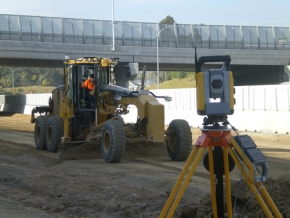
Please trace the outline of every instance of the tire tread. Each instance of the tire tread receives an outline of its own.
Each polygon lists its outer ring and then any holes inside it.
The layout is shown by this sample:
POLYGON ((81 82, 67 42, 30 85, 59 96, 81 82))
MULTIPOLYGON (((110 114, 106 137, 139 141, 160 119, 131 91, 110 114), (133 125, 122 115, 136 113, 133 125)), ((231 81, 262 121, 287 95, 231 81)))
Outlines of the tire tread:
POLYGON ((174 130, 176 134, 177 139, 177 143, 178 149, 177 147, 177 152, 172 152, 168 146, 167 147, 168 152, 171 159, 175 161, 183 161, 187 159, 191 152, 192 148, 192 135, 190 127, 187 121, 180 119, 175 119, 174 121, 173 119, 169 125, 168 130, 174 130))
POLYGON ((44 115, 36 118, 35 126, 34 131, 34 133, 35 145, 38 150, 45 150, 47 149, 46 144, 46 129, 47 121, 49 117, 50 116, 44 115), (37 130, 36 132, 37 125, 40 125, 40 130, 42 135, 41 136, 41 140, 40 138, 39 143, 36 139, 37 130))
POLYGON ((47 142, 47 150, 54 153, 57 152, 58 145, 61 143, 61 137, 63 136, 64 128, 63 119, 59 117, 53 116, 48 119, 47 125, 52 125, 52 126, 55 131, 52 133, 54 134, 52 138, 55 138, 52 140, 53 142, 50 146, 47 142))
POLYGON ((126 139, 124 129, 123 122, 119 120, 108 120, 105 125, 103 131, 103 132, 108 129, 110 132, 111 130, 112 135, 111 135, 113 143, 111 144, 112 148, 111 150, 110 148, 110 152, 108 155, 104 155, 103 146, 102 144, 102 150, 103 156, 106 162, 111 163, 116 163, 120 162, 125 152, 126 143, 126 139))

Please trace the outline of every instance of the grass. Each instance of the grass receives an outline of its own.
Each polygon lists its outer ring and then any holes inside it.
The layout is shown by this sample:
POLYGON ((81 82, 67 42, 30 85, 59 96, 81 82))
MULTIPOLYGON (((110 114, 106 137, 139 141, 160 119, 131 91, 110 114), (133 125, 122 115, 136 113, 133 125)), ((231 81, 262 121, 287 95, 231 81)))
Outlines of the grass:
MULTIPOLYGON (((178 79, 174 79, 161 83, 160 82, 159 88, 162 89, 167 89, 184 88, 195 88, 196 86, 196 82, 194 78, 195 77, 186 77, 188 78, 178 79)), ((144 89, 157 89, 157 85, 153 85, 152 86, 148 86, 144 89)))

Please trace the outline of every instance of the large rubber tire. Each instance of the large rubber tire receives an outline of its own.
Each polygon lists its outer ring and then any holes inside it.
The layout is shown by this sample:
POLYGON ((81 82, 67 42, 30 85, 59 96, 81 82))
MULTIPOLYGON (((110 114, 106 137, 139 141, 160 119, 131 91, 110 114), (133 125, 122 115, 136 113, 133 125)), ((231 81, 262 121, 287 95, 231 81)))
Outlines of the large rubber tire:
POLYGON ((49 117, 44 115, 36 118, 36 120, 34 130, 34 135, 35 145, 38 150, 45 150, 47 149, 46 144, 46 129, 47 121, 49 117))
POLYGON ((57 152, 58 145, 61 143, 61 137, 63 136, 64 132, 64 128, 63 119, 59 117, 52 116, 48 119, 46 127, 46 142, 47 150, 51 152, 57 152))
POLYGON ((166 141, 167 151, 169 155, 170 158, 175 161, 183 161, 187 159, 190 154, 192 150, 192 135, 190 127, 187 121, 176 119, 178 120, 173 120, 169 125, 168 130, 172 130, 172 134, 167 135, 171 137, 171 141, 166 141))
POLYGON ((124 125, 124 120, 122 116, 121 115, 117 115, 116 118, 116 120, 118 120, 122 122, 124 125))
POLYGON ((120 162, 125 152, 126 140, 123 122, 119 120, 107 120, 103 128, 102 133, 101 145, 102 155, 105 161, 109 163, 116 163, 120 162))

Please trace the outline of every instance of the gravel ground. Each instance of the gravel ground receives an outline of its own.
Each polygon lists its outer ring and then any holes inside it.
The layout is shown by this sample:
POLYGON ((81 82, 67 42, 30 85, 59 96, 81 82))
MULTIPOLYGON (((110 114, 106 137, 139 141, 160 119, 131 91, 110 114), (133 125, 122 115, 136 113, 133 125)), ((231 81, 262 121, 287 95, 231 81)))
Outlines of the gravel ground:
MULTIPOLYGON (((185 162, 174 162, 169 159, 165 146, 161 144, 155 145, 149 145, 145 143, 127 145, 126 152, 123 160, 117 164, 109 164, 104 162, 98 145, 93 146, 88 153, 85 146, 74 152, 81 152, 86 150, 88 154, 73 160, 60 161, 55 154, 44 151, 36 150, 33 145, 33 131, 34 125, 29 122, 29 115, 0 113, 0 211, 1 217, 21 217, 25 218, 44 217, 158 217, 183 167, 185 162)), ((269 165, 269 179, 264 185, 283 216, 289 218, 290 214, 289 204, 290 200, 290 173, 289 169, 290 157, 289 135, 253 133, 239 133, 250 135, 266 157, 269 165)), ((211 217, 211 199, 208 173, 200 162, 178 207, 174 217, 211 217)), ((251 192, 240 179, 240 172, 235 169, 231 172, 232 188, 232 197, 235 201, 236 215, 241 215, 242 209, 244 217, 266 217, 251 192)), ((193 128, 193 142, 200 134, 200 130, 193 128)))

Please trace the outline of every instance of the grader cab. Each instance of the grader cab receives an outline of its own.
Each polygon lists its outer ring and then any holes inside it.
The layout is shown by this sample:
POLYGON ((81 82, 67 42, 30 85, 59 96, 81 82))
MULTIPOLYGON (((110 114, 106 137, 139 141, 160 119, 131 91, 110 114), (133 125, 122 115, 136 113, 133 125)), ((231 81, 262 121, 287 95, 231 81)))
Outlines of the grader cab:
POLYGON ((164 130, 164 106, 158 102, 157 98, 164 98, 167 102, 172 99, 167 96, 157 96, 153 93, 143 89, 136 91, 125 88, 129 80, 133 79, 138 73, 138 63, 119 63, 119 58, 111 58, 111 59, 91 57, 76 59, 71 59, 67 58, 64 62, 64 85, 58 87, 52 91, 52 96, 49 100, 49 106, 33 108, 31 116, 31 122, 36 124, 34 134, 36 148, 42 150, 46 149, 51 152, 57 152, 60 156, 67 150, 72 147, 87 143, 96 143, 100 142, 103 157, 106 162, 119 162, 123 157, 127 143, 138 142, 143 141, 165 143, 167 147, 168 154, 172 160, 186 160, 192 149, 192 138, 190 128, 188 124, 185 120, 173 120, 170 124, 167 130, 164 130), (88 94, 80 85, 93 73, 95 80, 95 89, 93 95, 93 103, 88 105, 88 94), (135 123, 124 123, 122 115, 129 114, 128 105, 135 105, 138 111, 138 115, 135 123), (41 114, 35 119, 35 113, 41 114))

